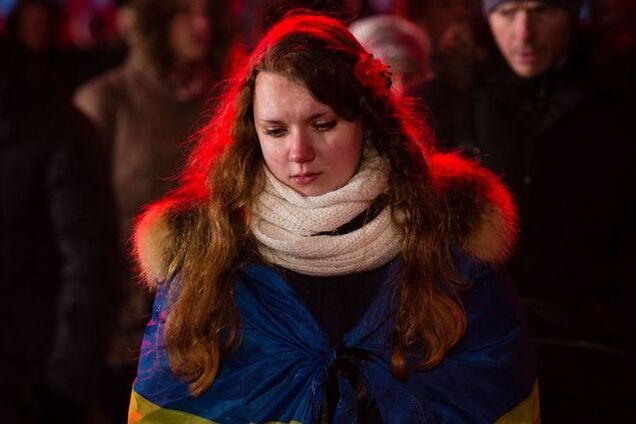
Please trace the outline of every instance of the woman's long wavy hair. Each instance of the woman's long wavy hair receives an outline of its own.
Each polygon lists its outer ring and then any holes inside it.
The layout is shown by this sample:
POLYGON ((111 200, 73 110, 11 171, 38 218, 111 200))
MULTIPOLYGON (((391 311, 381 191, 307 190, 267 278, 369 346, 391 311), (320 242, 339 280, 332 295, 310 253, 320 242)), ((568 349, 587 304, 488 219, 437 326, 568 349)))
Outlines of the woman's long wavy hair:
POLYGON ((392 360, 392 373, 402 379, 411 367, 428 368, 435 366, 464 333, 466 317, 457 293, 460 285, 453 267, 440 200, 432 185, 426 158, 430 150, 431 135, 410 106, 391 94, 386 98, 361 85, 354 75, 354 68, 359 58, 368 54, 341 22, 329 17, 304 13, 288 16, 271 28, 227 87, 212 118, 196 137, 197 142, 183 175, 180 188, 163 200, 171 211, 172 227, 177 231, 176 246, 170 269, 179 270, 180 278, 166 326, 166 343, 173 370, 190 383, 191 392, 197 395, 210 386, 218 373, 222 357, 240 342, 239 317, 233 299, 233 283, 238 270, 244 262, 257 256, 256 243, 248 225, 250 207, 263 184, 263 160, 254 124, 253 103, 256 75, 263 71, 280 73, 305 84, 317 100, 330 106, 342 119, 361 119, 365 141, 390 161, 390 185, 388 194, 394 218, 403 235, 403 271, 395 283, 400 285, 399 305, 392 360), (405 352, 411 346, 420 346, 418 363, 407 363, 405 352))

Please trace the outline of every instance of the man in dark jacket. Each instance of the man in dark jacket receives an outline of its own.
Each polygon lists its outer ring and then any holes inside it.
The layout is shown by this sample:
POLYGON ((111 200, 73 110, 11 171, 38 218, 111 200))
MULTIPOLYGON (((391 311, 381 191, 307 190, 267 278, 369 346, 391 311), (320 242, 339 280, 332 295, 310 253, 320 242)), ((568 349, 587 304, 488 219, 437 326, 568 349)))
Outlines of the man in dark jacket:
POLYGON ((517 197, 522 218, 520 247, 510 271, 525 301, 539 355, 539 378, 542 394, 542 413, 549 422, 599 422, 621 417, 621 399, 632 387, 628 375, 631 362, 622 347, 610 300, 619 290, 615 262, 618 237, 626 228, 624 201, 633 190, 626 181, 634 181, 633 167, 627 167, 628 149, 633 149, 633 131, 626 132, 620 115, 608 101, 591 86, 577 41, 576 14, 580 2, 575 0, 484 0, 484 9, 498 51, 477 77, 474 89, 465 106, 465 114, 455 131, 454 145, 478 157, 486 165, 501 175, 517 197))
POLYGON ((115 235, 112 203, 93 149, 87 148, 92 140, 84 136, 81 116, 59 97, 52 71, 44 66, 33 66, 32 52, 16 44, 3 51, 5 60, 0 65, 0 335, 2 342, 0 353, 0 403, 4 422, 37 423, 56 421, 67 423, 95 423, 100 399, 100 374, 103 368, 108 328, 116 301, 115 235))

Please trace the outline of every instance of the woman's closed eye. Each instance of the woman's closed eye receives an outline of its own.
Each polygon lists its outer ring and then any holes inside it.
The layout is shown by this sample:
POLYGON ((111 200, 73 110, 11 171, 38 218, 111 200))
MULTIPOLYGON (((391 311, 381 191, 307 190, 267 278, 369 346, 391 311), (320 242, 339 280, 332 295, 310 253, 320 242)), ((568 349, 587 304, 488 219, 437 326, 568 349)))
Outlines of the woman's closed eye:
MULTIPOLYGON (((317 121, 312 124, 313 129, 318 132, 325 132, 330 130, 337 126, 337 119, 333 119, 326 121, 317 121)), ((263 133, 267 136, 275 138, 281 137, 287 134, 288 131, 286 127, 271 127, 263 129, 263 133)))
POLYGON ((273 127, 271 128, 265 128, 264 130, 264 134, 268 136, 276 138, 281 137, 286 134, 287 131, 286 128, 280 127, 273 127))
POLYGON ((333 128, 337 125, 337 120, 333 119, 335 120, 323 121, 318 121, 313 124, 313 126, 317 131, 322 132, 327 131, 333 128))

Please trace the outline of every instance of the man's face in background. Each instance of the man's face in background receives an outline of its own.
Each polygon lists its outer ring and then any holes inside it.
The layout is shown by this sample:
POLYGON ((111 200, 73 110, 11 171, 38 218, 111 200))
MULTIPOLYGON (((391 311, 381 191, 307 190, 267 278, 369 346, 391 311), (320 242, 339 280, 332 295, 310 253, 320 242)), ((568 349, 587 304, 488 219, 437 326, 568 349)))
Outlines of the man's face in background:
POLYGON ((571 33, 573 24, 571 15, 563 9, 540 1, 509 1, 503 3, 489 13, 488 18, 490 27, 498 47, 511 68, 519 77, 530 78, 541 75, 560 64, 567 55, 571 39, 571 33))

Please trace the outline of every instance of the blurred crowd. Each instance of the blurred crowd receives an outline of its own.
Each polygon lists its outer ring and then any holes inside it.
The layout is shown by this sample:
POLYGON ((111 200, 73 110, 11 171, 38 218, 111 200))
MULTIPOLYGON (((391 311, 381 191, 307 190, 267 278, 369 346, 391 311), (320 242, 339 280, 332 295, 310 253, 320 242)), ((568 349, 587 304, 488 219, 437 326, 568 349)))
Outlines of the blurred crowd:
POLYGON ((152 300, 137 280, 129 258, 131 230, 138 212, 171 189, 189 148, 188 139, 215 105, 215 94, 266 28, 295 6, 329 13, 346 21, 361 44, 391 67, 395 93, 408 97, 426 115, 440 150, 456 149, 498 173, 516 196, 520 218, 519 244, 508 269, 523 300, 534 337, 538 361, 543 422, 622 422, 629 414, 635 388, 636 319, 633 314, 636 281, 628 268, 634 252, 634 151, 636 132, 630 124, 636 110, 636 2, 625 0, 379 0, 356 1, 176 0, 83 1, 17 0, 0 25, 0 308, 3 343, 0 352, 0 404, 7 422, 124 423, 141 338, 152 300))

